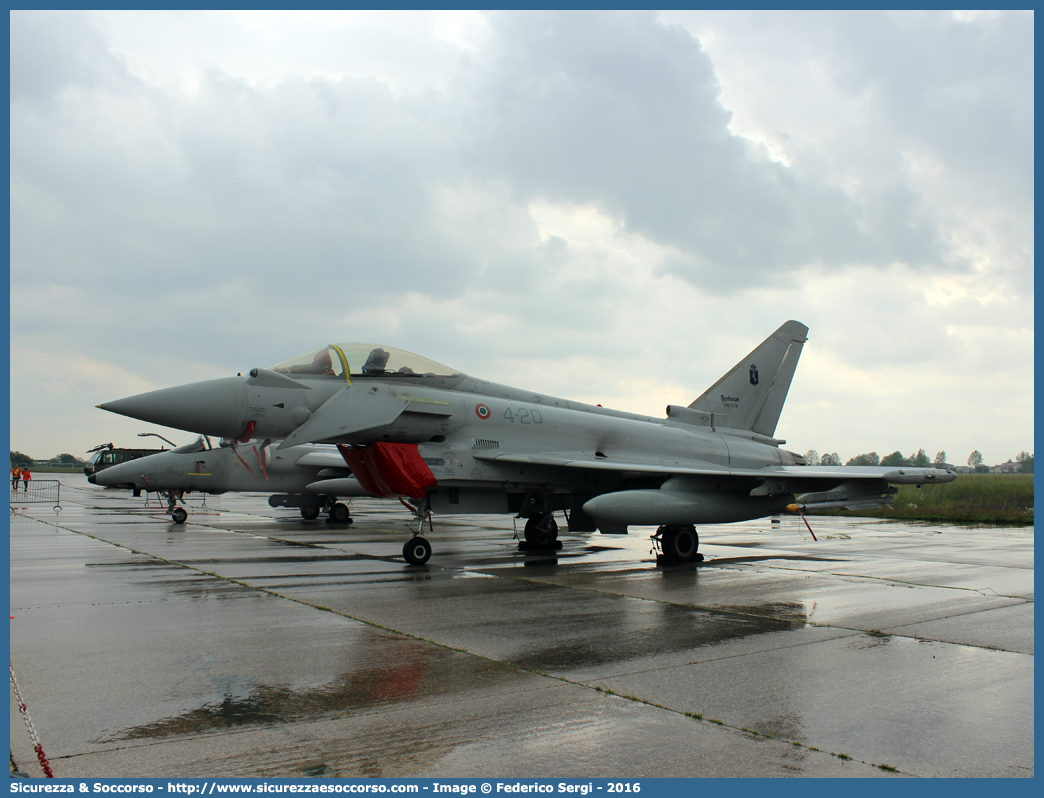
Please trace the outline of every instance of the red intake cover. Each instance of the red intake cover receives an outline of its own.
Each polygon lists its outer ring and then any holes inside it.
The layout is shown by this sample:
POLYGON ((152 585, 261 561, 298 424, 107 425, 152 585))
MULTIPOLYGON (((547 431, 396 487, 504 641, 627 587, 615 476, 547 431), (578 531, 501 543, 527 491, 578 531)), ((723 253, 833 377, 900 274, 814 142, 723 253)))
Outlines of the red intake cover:
POLYGON ((417 444, 402 444, 379 442, 363 447, 352 447, 342 444, 336 445, 353 474, 367 492, 384 497, 408 496, 417 500, 424 496, 428 488, 436 484, 437 480, 419 453, 417 444))

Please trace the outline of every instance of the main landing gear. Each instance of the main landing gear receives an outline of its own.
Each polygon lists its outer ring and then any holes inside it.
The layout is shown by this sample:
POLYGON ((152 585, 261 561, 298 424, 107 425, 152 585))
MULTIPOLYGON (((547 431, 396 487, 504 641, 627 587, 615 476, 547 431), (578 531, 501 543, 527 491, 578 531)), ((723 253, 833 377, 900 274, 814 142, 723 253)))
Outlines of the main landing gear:
POLYGON ((550 491, 540 491, 534 490, 527 493, 523 500, 522 505, 516 518, 526 518, 524 530, 524 541, 520 541, 518 545, 519 550, 532 551, 545 551, 561 549, 563 545, 558 540, 558 525, 554 517, 555 502, 556 496, 550 491))
POLYGON ((561 548, 561 544, 558 540, 558 525, 551 512, 528 518, 525 525, 524 533, 526 548, 532 550, 544 550, 561 548))
POLYGON ((344 503, 336 502, 329 506, 328 511, 329 515, 328 519, 330 523, 341 524, 349 524, 353 523, 348 506, 344 503))
POLYGON ((349 508, 346 504, 339 502, 328 502, 325 507, 320 503, 305 503, 300 506, 300 513, 303 519, 308 520, 316 520, 324 508, 329 513, 328 522, 338 524, 351 524, 355 522, 350 516, 350 512, 349 508))
POLYGON ((685 526, 660 526, 653 538, 659 550, 656 554, 657 565, 672 565, 681 563, 700 562, 704 561, 704 556, 698 552, 699 542, 699 537, 694 525, 685 526))

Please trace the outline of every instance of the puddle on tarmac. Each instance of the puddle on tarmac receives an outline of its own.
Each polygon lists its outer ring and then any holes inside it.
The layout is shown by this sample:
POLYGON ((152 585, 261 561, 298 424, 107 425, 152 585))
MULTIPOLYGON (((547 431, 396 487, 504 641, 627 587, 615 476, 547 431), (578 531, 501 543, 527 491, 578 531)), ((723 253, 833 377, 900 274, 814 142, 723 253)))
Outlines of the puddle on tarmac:
MULTIPOLYGON (((252 565, 279 564, 294 564, 324 562, 355 561, 361 560, 359 556, 352 554, 332 553, 328 554, 303 555, 295 556, 267 556, 253 555, 241 558, 222 557, 212 558, 195 558, 180 560, 183 562, 194 567, 241 562, 248 562, 252 565)), ((303 545, 299 547, 314 550, 321 548, 311 545, 303 545)))
POLYGON ((221 698, 176 715, 122 730, 94 741, 101 744, 123 740, 152 739, 207 733, 231 727, 269 725, 358 713, 419 698, 464 692, 486 684, 503 684, 505 679, 527 678, 508 666, 404 638, 385 638, 381 644, 388 649, 379 655, 386 665, 365 667, 344 673, 321 686, 296 688, 291 686, 263 684, 232 674, 223 674, 210 680, 217 691, 222 691, 221 698))
POLYGON ((803 603, 781 602, 752 607, 701 609, 657 602, 644 605, 641 612, 620 613, 616 618, 601 617, 596 621, 578 622, 576 634, 512 657, 512 661, 522 667, 550 671, 597 666, 655 655, 691 650, 739 638, 800 628, 807 624, 807 611, 803 603))

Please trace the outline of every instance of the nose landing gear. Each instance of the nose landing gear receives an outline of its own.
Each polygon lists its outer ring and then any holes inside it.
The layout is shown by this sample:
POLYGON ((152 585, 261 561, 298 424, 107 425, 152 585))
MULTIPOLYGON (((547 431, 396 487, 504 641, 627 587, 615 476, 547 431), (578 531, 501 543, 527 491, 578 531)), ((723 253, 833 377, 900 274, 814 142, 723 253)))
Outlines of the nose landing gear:
POLYGON ((404 545, 402 553, 406 562, 412 565, 423 565, 429 560, 432 553, 431 544, 420 534, 426 519, 431 529, 431 513, 429 496, 425 495, 415 508, 400 496, 399 501, 412 512, 417 522, 417 528, 412 537, 404 545))
POLYGON ((187 512, 185 508, 176 506, 179 500, 183 501, 183 491, 178 491, 171 490, 167 491, 162 491, 161 494, 167 501, 167 505, 165 512, 170 515, 173 522, 180 525, 185 523, 187 519, 187 512))
POLYGON ((423 537, 416 535, 404 544, 403 551, 403 557, 410 565, 424 565, 430 558, 432 552, 432 548, 429 542, 423 537))

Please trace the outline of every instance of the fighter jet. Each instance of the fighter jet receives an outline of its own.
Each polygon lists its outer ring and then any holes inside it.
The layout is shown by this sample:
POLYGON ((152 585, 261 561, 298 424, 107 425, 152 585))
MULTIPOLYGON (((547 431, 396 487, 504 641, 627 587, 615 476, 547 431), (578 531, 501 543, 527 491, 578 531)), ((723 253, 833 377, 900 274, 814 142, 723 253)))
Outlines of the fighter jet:
POLYGON ((343 457, 334 446, 309 444, 290 447, 274 452, 268 441, 252 440, 244 443, 226 439, 217 447, 211 447, 209 438, 201 437, 170 450, 112 466, 87 478, 93 484, 131 488, 136 496, 142 491, 157 492, 167 500, 166 511, 178 525, 187 521, 187 510, 178 504, 186 491, 219 494, 231 491, 272 492, 268 503, 274 507, 298 507, 303 518, 313 520, 325 509, 332 523, 352 523, 348 506, 336 499, 369 495, 353 477, 343 457))
POLYGON ((664 418, 649 417, 576 402, 488 382, 395 347, 358 343, 333 344, 240 376, 163 389, 98 405, 103 409, 156 424, 245 441, 253 437, 283 439, 277 451, 307 443, 335 443, 361 486, 373 495, 412 497, 418 527, 402 551, 409 564, 424 564, 431 555, 431 544, 419 534, 432 513, 510 513, 525 519, 525 539, 531 547, 555 546, 558 530, 555 512, 563 512, 571 530, 625 533, 629 525, 655 525, 661 563, 702 561, 696 524, 717 524, 752 519, 812 507, 867 507, 888 504, 898 485, 949 482, 957 475, 937 468, 813 467, 773 437, 809 328, 789 320, 688 406, 668 405, 664 418))

